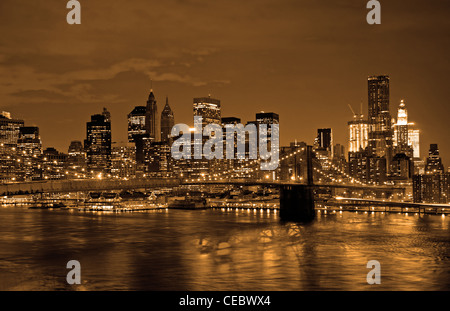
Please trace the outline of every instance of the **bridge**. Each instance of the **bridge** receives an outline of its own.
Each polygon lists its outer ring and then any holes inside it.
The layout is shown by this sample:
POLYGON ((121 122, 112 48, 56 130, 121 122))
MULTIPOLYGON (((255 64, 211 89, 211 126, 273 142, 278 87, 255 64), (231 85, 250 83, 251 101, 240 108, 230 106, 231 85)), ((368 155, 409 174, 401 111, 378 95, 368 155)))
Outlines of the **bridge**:
MULTIPOLYGON (((183 185, 206 185, 265 186, 278 187, 280 191, 280 217, 285 220, 302 221, 309 221, 315 218, 315 204, 314 191, 318 189, 339 189, 380 191, 390 193, 397 191, 405 194, 405 187, 399 186, 367 184, 348 175, 340 170, 339 174, 344 175, 349 182, 344 182, 325 173, 313 165, 313 156, 312 145, 300 150, 296 150, 282 157, 280 162, 301 153, 306 157, 306 180, 275 181, 256 179, 242 178, 242 171, 247 170, 254 171, 260 167, 259 160, 249 161, 241 167, 241 172, 237 173, 232 170, 226 171, 210 176, 194 179, 162 178, 133 179, 127 180, 95 179, 64 180, 6 184, 0 185, 0 196, 6 196, 41 193, 61 193, 85 191, 131 190, 167 187, 175 187, 183 185), (329 183, 313 183, 313 173, 328 177, 329 183)), ((329 162, 329 167, 337 169, 333 164, 329 162)))

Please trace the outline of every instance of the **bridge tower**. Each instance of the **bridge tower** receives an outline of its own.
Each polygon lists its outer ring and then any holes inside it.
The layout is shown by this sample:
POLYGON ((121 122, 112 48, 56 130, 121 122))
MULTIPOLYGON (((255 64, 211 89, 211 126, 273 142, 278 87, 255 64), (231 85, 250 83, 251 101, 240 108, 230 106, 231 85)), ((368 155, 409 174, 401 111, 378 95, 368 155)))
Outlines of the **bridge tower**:
POLYGON ((280 218, 284 221, 307 222, 312 221, 315 217, 315 209, 313 188, 314 186, 313 181, 312 150, 312 146, 306 146, 306 156, 307 174, 306 178, 307 182, 306 184, 298 184, 292 183, 281 185, 280 190, 280 218))

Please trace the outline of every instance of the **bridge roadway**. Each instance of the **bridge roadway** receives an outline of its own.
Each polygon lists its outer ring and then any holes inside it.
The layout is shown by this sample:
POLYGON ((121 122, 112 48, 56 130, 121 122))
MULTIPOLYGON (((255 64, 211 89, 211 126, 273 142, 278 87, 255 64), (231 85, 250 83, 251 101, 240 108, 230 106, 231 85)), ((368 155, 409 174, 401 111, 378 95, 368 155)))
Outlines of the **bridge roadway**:
POLYGON ((441 208, 450 208, 450 204, 427 203, 419 203, 399 201, 393 201, 374 199, 351 198, 341 197, 335 197, 337 203, 341 201, 347 203, 356 203, 359 205, 367 204, 365 205, 380 205, 390 207, 405 207, 418 208, 422 207, 441 208))
MULTIPOLYGON (((270 186, 288 186, 307 185, 304 183, 294 182, 276 181, 252 180, 248 179, 234 179, 230 180, 208 181, 186 181, 182 183, 185 185, 234 185, 249 186, 253 185, 270 186)), ((378 186, 374 185, 369 185, 347 184, 343 183, 335 184, 332 183, 328 184, 314 184, 310 187, 317 188, 339 188, 355 190, 363 190, 386 191, 398 191, 405 192, 406 187, 402 186, 382 185, 378 186)))
MULTIPOLYGON (((62 193, 84 191, 130 190, 149 188, 168 187, 175 187, 181 185, 226 185, 249 186, 255 185, 264 186, 297 186, 306 185, 298 182, 270 181, 242 179, 238 179, 215 181, 190 181, 173 178, 149 178, 145 179, 115 180, 101 179, 83 179, 65 180, 43 181, 27 182, 4 184, 0 184, 0 195, 14 195, 40 193, 62 193)), ((405 187, 397 186, 368 186, 340 183, 342 184, 313 184, 311 188, 342 188, 356 190, 391 191, 405 191, 405 187)))
POLYGON ((120 190, 132 190, 149 188, 168 187, 174 187, 181 184, 181 180, 174 178, 154 178, 150 179, 133 179, 129 180, 87 179, 65 180, 43 181, 2 184, 0 186, 0 196, 11 195, 15 195, 39 193, 63 193, 83 191, 97 191, 120 190))

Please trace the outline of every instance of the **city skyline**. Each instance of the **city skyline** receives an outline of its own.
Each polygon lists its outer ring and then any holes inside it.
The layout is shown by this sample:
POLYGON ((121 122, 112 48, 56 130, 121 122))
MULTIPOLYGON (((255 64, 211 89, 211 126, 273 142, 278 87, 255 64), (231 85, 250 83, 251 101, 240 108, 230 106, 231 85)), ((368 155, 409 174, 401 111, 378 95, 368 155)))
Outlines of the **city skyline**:
MULTIPOLYGON (((149 133, 151 132, 162 133, 161 122, 160 123, 161 117, 164 112, 168 104, 168 96, 165 97, 165 104, 162 108, 158 108, 157 100, 158 96, 154 94, 156 92, 151 88, 148 96, 150 99, 146 101, 147 109, 146 109, 145 104, 135 106, 131 112, 127 113, 127 119, 134 113, 136 113, 137 109, 141 109, 144 115, 142 116, 145 121, 142 125, 152 138, 153 134, 149 133), (153 125, 151 131, 148 124, 150 118, 158 121, 158 123, 153 125)), ((389 112, 392 114, 388 115, 391 133, 390 139, 396 141, 396 129, 397 125, 396 120, 397 116, 395 102, 393 106, 388 93, 388 97, 387 97, 389 112)), ((351 134, 348 134, 345 141, 338 141, 332 138, 332 145, 337 144, 342 145, 345 149, 346 153, 351 151, 351 145, 356 143, 352 141, 351 134)), ((62 153, 66 153, 70 148, 71 143, 78 140, 82 141, 87 138, 85 137, 81 139, 75 138, 68 138, 68 147, 61 150, 56 147, 45 144, 45 140, 41 137, 42 149, 49 148, 55 148, 62 153)), ((352 121, 350 118, 346 121, 342 120, 342 125, 348 123, 349 125, 355 122, 355 120, 362 120, 365 122, 369 122, 369 117, 363 113, 362 114, 354 113, 352 121)), ((112 138, 111 142, 115 144, 119 143, 120 144, 128 142, 134 142, 134 140, 130 138, 130 123, 125 130, 126 140, 117 141, 112 138)), ((198 98, 194 98, 194 112, 191 116, 195 116, 195 106, 197 101, 212 99, 213 102, 218 101, 219 111, 224 107, 220 105, 220 100, 210 98, 212 97, 210 93, 207 97, 198 98)), ((426 160, 428 147, 436 143, 431 143, 425 147, 421 139, 421 146, 420 159, 426 160)), ((26 121, 16 118, 9 112, 2 112, 13 120, 24 121, 25 126, 29 126, 26 121)), ((223 116, 221 118, 232 118, 236 117, 241 120, 241 115, 237 113, 223 116)), ((311 144, 320 137, 314 136, 304 141, 309 144, 311 144)), ((111 114, 106 107, 103 107, 103 114, 108 113, 108 118, 111 119, 111 114)), ((398 106, 400 108, 405 108, 405 100, 401 99, 398 106)), ((331 129, 334 136, 336 130, 332 128, 322 128, 324 129, 317 128, 318 131, 331 129)), ((441 152, 440 154, 443 159, 443 163, 446 171, 448 166, 445 166, 445 155, 441 152)), ((370 81, 375 75, 370 75, 366 78, 369 83, 369 90, 370 88, 370 81)), ((409 123, 409 126, 413 125, 414 129, 418 127, 415 123, 409 123)), ((246 122, 252 122, 256 118, 251 118, 246 122)), ((415 129, 416 133, 421 133, 421 129, 415 129)), ((193 119, 187 124, 193 126, 193 119)), ((366 146, 369 146, 369 136, 367 139, 366 146)), ((111 132, 111 137, 114 137, 114 131, 110 130, 111 132)), ((363 112, 363 104, 361 101, 361 112, 363 112)), ((440 150, 445 149, 438 143, 440 150)), ((385 77, 390 78, 389 75, 382 75, 381 77, 385 77)), ((280 135, 280 141, 283 141, 283 135, 280 135)), ((351 111, 354 112, 350 104, 349 104, 351 111)), ((302 141, 299 139, 294 139, 294 141, 302 141)), ((170 113, 173 113, 169 105, 170 113)), ((112 130, 112 127, 113 122, 110 120, 112 130)), ((156 142, 161 139, 156 138, 156 142)), ((414 153, 414 157, 416 157, 416 153, 414 153)), ((284 145, 289 145, 290 142, 284 145)), ((186 119, 186 115, 185 117, 181 119, 186 119)), ((119 134, 122 136, 123 132, 119 134)), ((259 112, 259 113, 263 113, 263 111, 259 112)), ((258 112, 255 112, 257 116, 258 112)), ((406 115, 406 121, 408 118, 406 115)), ((392 151, 394 155, 396 153, 392 151)), ((95 115, 94 113, 91 118, 95 115)), ((208 123, 213 121, 209 121, 208 123)), ((370 97, 370 90, 369 95, 370 97)))
POLYGON ((1 10, 2 38, 10 43, 0 47, 0 70, 3 74, 0 92, 3 110, 11 112, 14 117, 26 120, 29 126, 39 126, 44 146, 66 151, 70 138, 82 140, 85 133, 80 125, 89 120, 92 111, 107 107, 115 117, 112 130, 113 141, 126 141, 126 115, 132 107, 143 104, 152 83, 161 104, 168 95, 179 122, 188 124, 191 98, 205 94, 222 99, 224 117, 239 110, 241 119, 251 120, 254 112, 276 110, 283 122, 280 128, 283 146, 294 140, 313 141, 316 128, 333 128, 336 142, 347 141, 347 128, 341 121, 352 117, 346 105, 357 107, 362 99, 366 108, 366 77, 372 74, 389 74, 391 78, 391 111, 402 98, 407 102, 411 118, 421 130, 423 148, 437 142, 446 163, 450 152, 446 139, 449 127, 446 117, 449 111, 447 100, 446 73, 449 69, 447 36, 449 23, 445 15, 449 4, 435 1, 427 7, 427 15, 415 2, 407 7, 398 1, 383 3, 383 23, 374 27, 358 27, 364 23, 366 9, 364 3, 350 2, 324 6, 300 1, 294 4, 282 1, 275 6, 268 1, 258 2, 258 11, 253 13, 254 3, 227 3, 219 1, 212 3, 185 3, 169 9, 170 3, 137 2, 104 7, 101 2, 83 4, 83 24, 73 27, 64 22, 58 27, 61 17, 54 3, 20 5, 16 2, 3 1, 1 10), (113 40, 103 32, 112 18, 117 29, 113 40), (206 29, 197 17, 205 18, 213 27, 206 29), (142 23, 148 15, 157 17, 150 23, 142 23), (146 14, 134 16, 137 10, 146 14))

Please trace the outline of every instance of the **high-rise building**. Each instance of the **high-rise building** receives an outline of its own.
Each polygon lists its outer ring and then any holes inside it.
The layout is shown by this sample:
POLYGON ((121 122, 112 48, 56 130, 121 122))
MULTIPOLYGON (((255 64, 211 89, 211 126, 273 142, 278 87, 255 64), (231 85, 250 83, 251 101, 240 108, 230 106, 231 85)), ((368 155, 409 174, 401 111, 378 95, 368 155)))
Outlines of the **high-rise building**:
POLYGON ((440 158, 438 146, 437 144, 430 144, 429 155, 426 162, 425 173, 428 174, 440 174, 444 173, 444 168, 441 157, 440 158))
POLYGON ((134 176, 136 172, 135 147, 132 143, 122 142, 112 144, 111 159, 111 173, 112 177, 117 178, 130 178, 134 176))
POLYGON ((146 134, 146 107, 144 106, 136 106, 128 115, 128 141, 131 142, 135 142, 137 136, 142 136, 146 134))
POLYGON ((33 180, 41 178, 41 172, 42 168, 39 163, 42 152, 42 144, 40 136, 38 127, 21 127, 19 131, 19 138, 17 142, 17 147, 18 155, 20 156, 19 160, 21 163, 21 179, 26 180, 33 180))
POLYGON ((111 124, 103 114, 98 114, 91 116, 91 121, 87 123, 87 137, 85 141, 85 148, 87 156, 87 167, 89 172, 96 175, 101 174, 109 174, 111 167, 111 124))
POLYGON ((395 153, 404 153, 409 155, 412 150, 409 145, 409 140, 408 136, 409 134, 408 119, 408 115, 405 102, 402 99, 398 110, 397 122, 394 126, 394 133, 393 144, 395 148, 395 153))
POLYGON ((421 158, 420 153, 420 130, 416 129, 409 128, 408 133, 408 142, 409 146, 413 149, 413 157, 417 159, 419 159, 421 158))
POLYGON ((328 159, 332 159, 333 157, 333 140, 332 129, 330 128, 323 128, 317 130, 316 146, 315 150, 317 155, 321 154, 319 156, 328 159))
POLYGON ((212 98, 209 96, 207 97, 193 98, 193 112, 194 116, 202 116, 202 130, 208 124, 216 124, 221 125, 221 107, 220 100, 212 98))
POLYGON ((70 173, 71 177, 76 177, 78 178, 85 177, 86 165, 86 154, 81 141, 72 141, 69 146, 68 151, 67 168, 70 173))
POLYGON ((369 126, 368 121, 363 119, 363 114, 357 115, 356 113, 353 120, 348 122, 349 134, 349 152, 356 152, 363 151, 368 145, 368 136, 369 126))
POLYGON ((108 112, 107 108, 103 108, 102 115, 104 116, 105 120, 105 122, 107 122, 111 123, 111 115, 109 111, 108 112))
POLYGON ((158 114, 157 103, 155 97, 153 93, 153 90, 151 90, 147 101, 146 111, 145 124, 146 132, 150 139, 154 141, 159 141, 160 139, 160 127, 159 123, 160 119, 158 114))
POLYGON ((415 203, 442 203, 446 204, 450 203, 450 173, 445 173, 441 174, 436 174, 414 175, 413 178, 413 197, 415 203))
POLYGON ((170 145, 172 141, 171 135, 171 131, 174 125, 174 115, 170 107, 168 102, 168 98, 166 96, 166 103, 163 110, 162 109, 161 118, 161 142, 165 143, 170 145))
POLYGON ((24 121, 22 120, 12 119, 10 113, 6 112, 1 112, 0 117, 0 144, 16 145, 19 137, 19 128, 24 126, 24 121))
POLYGON ((66 171, 67 161, 68 155, 63 153, 58 152, 55 148, 49 147, 44 150, 42 156, 42 178, 45 179, 56 180, 66 178, 68 171, 66 171))
POLYGON ((332 129, 330 128, 324 128, 322 129, 318 129, 317 131, 318 135, 317 136, 318 148, 326 149, 331 150, 333 143, 332 129))
POLYGON ((369 133, 368 151, 371 156, 380 157, 386 157, 388 163, 392 154, 392 136, 391 117, 389 109, 390 96, 389 80, 389 76, 383 75, 379 76, 368 76, 368 111, 369 133))

